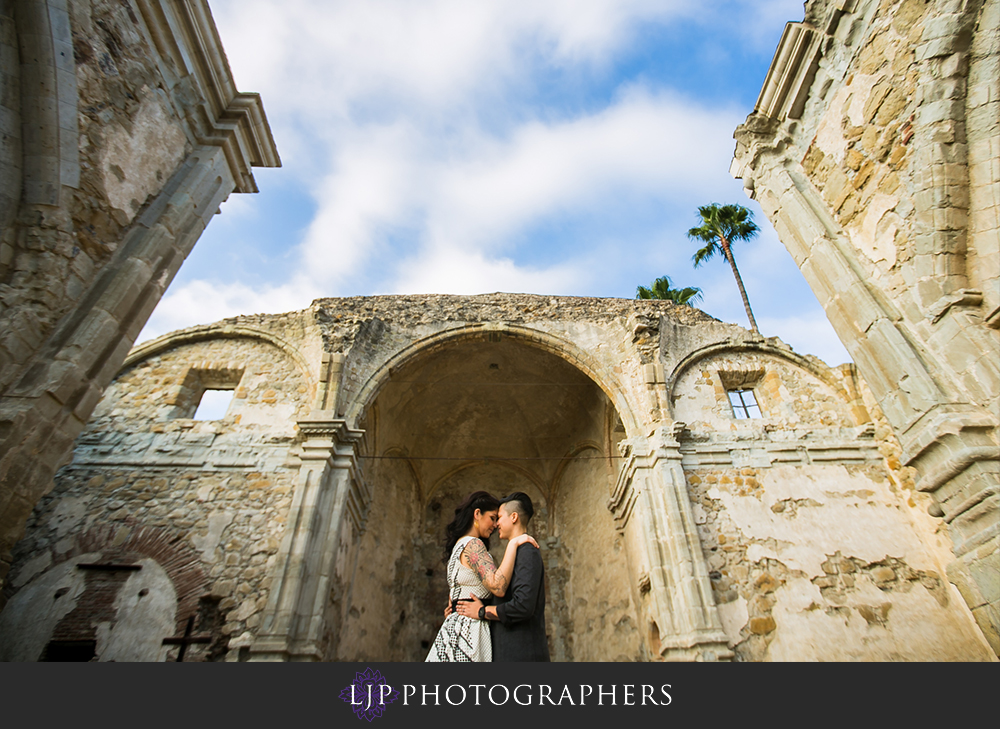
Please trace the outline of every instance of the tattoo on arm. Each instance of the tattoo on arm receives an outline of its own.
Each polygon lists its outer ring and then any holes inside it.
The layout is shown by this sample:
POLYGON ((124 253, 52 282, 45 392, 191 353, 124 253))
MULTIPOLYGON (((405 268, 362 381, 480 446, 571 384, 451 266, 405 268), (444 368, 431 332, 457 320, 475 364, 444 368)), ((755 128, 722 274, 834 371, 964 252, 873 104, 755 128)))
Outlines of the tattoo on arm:
POLYGON ((486 587, 492 591, 496 589, 505 590, 507 586, 507 581, 503 574, 498 571, 490 554, 480 540, 474 538, 466 548, 465 553, 469 566, 476 574, 486 587))

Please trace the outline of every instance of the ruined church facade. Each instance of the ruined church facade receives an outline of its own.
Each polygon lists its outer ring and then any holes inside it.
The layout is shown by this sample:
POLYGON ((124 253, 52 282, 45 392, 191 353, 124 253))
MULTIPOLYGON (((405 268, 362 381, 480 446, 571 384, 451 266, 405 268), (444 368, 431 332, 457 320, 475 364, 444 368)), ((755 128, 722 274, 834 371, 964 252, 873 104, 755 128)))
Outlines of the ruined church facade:
POLYGON ((690 309, 659 302, 518 296, 333 298, 287 315, 244 317, 169 335, 130 351, 135 337, 201 231, 230 193, 256 190, 250 167, 280 164, 258 96, 237 92, 205 0, 12 0, 0 4, 3 133, 0 160, 0 660, 420 660, 440 621, 445 596, 440 537, 454 503, 473 488, 531 493, 546 567, 550 649, 556 660, 992 660, 998 643, 998 261, 1000 14, 996 0, 809 0, 804 21, 787 27, 754 112, 739 130, 733 172, 770 217, 858 366, 833 367, 690 309), (232 394, 224 416, 194 417, 208 390, 232 394))
POLYGON ((537 507, 532 525, 546 564, 547 630, 554 660, 989 660, 991 652, 966 603, 945 577, 951 542, 899 460, 901 449, 869 389, 850 365, 834 368, 696 310, 663 302, 497 294, 324 299, 297 313, 239 318, 173 333, 133 350, 103 399, 51 492, 40 501, 15 552, 0 619, 0 659, 159 660, 422 660, 440 624, 447 594, 442 558, 444 528, 459 500, 472 490, 530 493, 537 507), (226 412, 195 419, 198 403, 212 389, 232 396, 226 412))

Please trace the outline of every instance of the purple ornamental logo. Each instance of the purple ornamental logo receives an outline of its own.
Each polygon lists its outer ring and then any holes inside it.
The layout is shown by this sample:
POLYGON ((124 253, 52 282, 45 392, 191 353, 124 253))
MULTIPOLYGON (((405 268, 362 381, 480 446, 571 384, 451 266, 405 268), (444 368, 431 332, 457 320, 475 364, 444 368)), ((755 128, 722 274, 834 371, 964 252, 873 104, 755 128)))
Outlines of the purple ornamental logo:
POLYGON ((384 677, 377 671, 367 667, 364 672, 356 673, 353 683, 341 691, 339 698, 351 704, 352 710, 360 719, 365 719, 370 722, 375 718, 382 716, 387 705, 399 698, 399 691, 389 686, 384 677))

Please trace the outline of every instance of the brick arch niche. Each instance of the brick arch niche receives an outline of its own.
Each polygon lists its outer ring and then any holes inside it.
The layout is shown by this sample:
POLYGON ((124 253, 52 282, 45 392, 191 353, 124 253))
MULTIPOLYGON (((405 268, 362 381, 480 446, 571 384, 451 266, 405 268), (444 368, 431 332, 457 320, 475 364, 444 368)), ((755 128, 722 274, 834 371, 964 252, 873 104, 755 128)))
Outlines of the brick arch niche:
POLYGON ((203 643, 185 647, 183 655, 173 638, 209 629, 214 616, 206 577, 201 569, 196 554, 175 534, 154 527, 127 524, 94 528, 73 537, 73 546, 43 571, 12 592, 0 616, 0 661, 78 661, 123 662, 179 660, 204 660, 221 647, 203 643))

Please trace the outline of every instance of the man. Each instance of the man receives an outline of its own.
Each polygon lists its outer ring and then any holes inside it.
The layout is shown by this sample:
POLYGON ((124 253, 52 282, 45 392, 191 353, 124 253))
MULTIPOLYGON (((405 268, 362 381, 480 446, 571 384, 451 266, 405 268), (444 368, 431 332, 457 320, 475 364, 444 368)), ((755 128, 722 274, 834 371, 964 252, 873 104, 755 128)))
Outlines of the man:
MULTIPOLYGON (((490 621, 493 662, 530 661, 550 661, 545 625, 544 567, 539 550, 530 544, 522 544, 518 548, 510 584, 504 596, 495 599, 496 605, 485 605, 477 599, 459 603, 457 609, 461 615, 490 621)), ((525 533, 533 512, 532 499, 522 492, 516 492, 500 500, 498 525, 500 538, 508 540, 525 533)))

